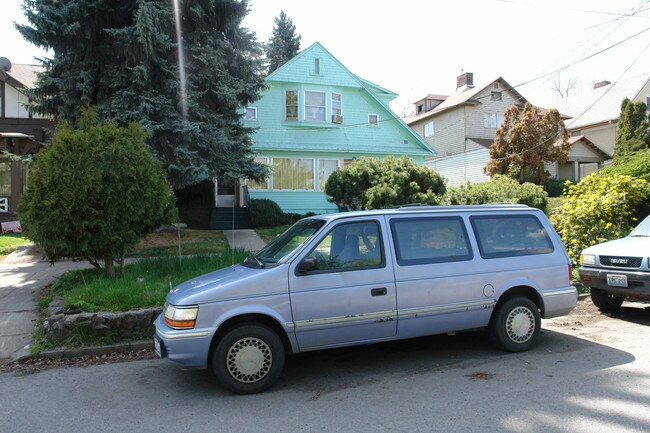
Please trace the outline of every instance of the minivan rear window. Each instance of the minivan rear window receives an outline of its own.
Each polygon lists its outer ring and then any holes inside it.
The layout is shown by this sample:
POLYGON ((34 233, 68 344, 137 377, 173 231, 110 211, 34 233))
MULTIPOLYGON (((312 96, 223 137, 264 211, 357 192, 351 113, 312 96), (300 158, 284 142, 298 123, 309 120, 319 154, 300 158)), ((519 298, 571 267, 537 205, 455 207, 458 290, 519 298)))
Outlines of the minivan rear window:
POLYGON ((547 232, 538 219, 533 215, 487 215, 483 216, 471 216, 470 220, 477 239, 481 257, 487 259, 552 253, 554 249, 552 242, 547 232))
POLYGON ((395 218, 390 221, 392 235, 395 245, 397 260, 398 264, 402 266, 470 260, 474 257, 467 238, 467 234, 464 223, 460 217, 417 217, 415 218, 395 218))

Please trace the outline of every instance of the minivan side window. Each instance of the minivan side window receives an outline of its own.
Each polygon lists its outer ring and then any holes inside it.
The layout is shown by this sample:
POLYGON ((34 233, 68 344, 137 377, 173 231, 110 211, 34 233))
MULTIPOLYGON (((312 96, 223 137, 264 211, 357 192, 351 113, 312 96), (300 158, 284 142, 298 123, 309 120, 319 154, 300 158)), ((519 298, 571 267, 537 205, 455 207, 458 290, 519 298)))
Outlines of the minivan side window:
POLYGON ((378 221, 363 221, 365 222, 346 223, 338 225, 323 238, 307 257, 315 259, 318 265, 318 271, 338 271, 384 267, 385 263, 378 221))
POLYGON ((450 262, 470 260, 474 257, 468 239, 466 229, 461 217, 417 217, 415 218, 395 218, 390 221, 391 230, 396 252, 397 261, 400 266, 450 262))
POLYGON ((487 259, 552 253, 554 249, 551 239, 539 220, 533 215, 490 215, 488 216, 471 216, 470 220, 477 239, 481 257, 487 259))

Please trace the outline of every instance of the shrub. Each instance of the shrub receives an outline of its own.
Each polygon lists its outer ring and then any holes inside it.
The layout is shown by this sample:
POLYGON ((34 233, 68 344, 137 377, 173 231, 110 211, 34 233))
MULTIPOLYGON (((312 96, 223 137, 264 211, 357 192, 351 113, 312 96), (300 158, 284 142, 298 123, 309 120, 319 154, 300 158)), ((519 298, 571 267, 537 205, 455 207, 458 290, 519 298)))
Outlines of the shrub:
POLYGON ((48 147, 39 153, 28 181, 28 187, 19 204, 19 213, 25 234, 43 248, 45 254, 51 262, 67 257, 83 257, 110 276, 114 275, 114 262, 122 263, 125 249, 133 245, 144 235, 162 224, 172 222, 176 216, 173 195, 164 178, 163 170, 153 158, 145 143, 146 133, 135 123, 122 128, 111 122, 100 123, 94 110, 88 109, 82 114, 77 130, 63 124, 58 127, 48 147))
POLYGON ((251 222, 254 227, 266 227, 279 225, 284 223, 285 219, 285 215, 277 203, 269 199, 251 199, 250 204, 251 222))
POLYGON ((547 193, 548 197, 560 197, 568 188, 572 183, 572 182, 568 180, 552 179, 548 179, 544 185, 544 189, 547 193))
POLYGON ((563 241, 573 262, 577 263, 582 250, 592 245, 606 241, 622 237, 628 234, 635 224, 636 220, 635 213, 638 206, 646 199, 648 192, 648 183, 643 179, 636 179, 629 176, 616 174, 606 177, 593 174, 584 178, 577 184, 570 187, 563 197, 562 204, 553 210, 550 219, 563 241))
POLYGON ((406 156, 400 157, 389 156, 385 159, 369 158, 364 157, 331 174, 325 185, 325 192, 329 196, 328 200, 343 210, 375 209, 391 207, 412 203, 439 204, 446 190, 444 178, 436 172, 423 165, 419 165, 406 156))
POLYGON ((606 167, 600 171, 600 174, 606 176, 610 176, 614 174, 620 174, 638 178, 642 178, 650 182, 650 150, 646 149, 640 151, 620 156, 615 159, 613 164, 606 167))
POLYGON ((456 187, 450 187, 444 200, 450 204, 457 205, 477 204, 500 203, 518 203, 541 209, 545 211, 548 203, 547 194, 542 187, 531 183, 527 183, 519 184, 516 180, 504 175, 494 175, 490 181, 472 184, 470 183, 456 187))

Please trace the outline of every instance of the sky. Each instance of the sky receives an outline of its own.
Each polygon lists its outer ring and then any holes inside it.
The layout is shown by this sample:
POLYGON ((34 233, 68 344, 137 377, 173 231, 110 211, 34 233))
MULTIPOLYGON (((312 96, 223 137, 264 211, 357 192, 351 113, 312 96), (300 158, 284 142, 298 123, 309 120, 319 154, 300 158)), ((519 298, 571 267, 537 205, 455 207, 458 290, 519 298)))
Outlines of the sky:
MULTIPOLYGON (((501 77, 533 104, 549 108, 559 95, 553 86, 576 82, 572 95, 590 89, 594 83, 605 80, 612 82, 650 72, 650 0, 404 0, 400 1, 356 0, 249 0, 250 12, 242 24, 256 33, 258 40, 267 41, 271 35, 275 19, 282 10, 291 18, 301 39, 301 49, 318 41, 353 73, 398 94, 390 107, 400 116, 412 109, 414 103, 428 94, 450 94, 456 90, 456 77, 463 72, 473 72, 475 85, 501 77)), ((34 58, 46 55, 43 51, 23 40, 11 23, 25 21, 20 8, 21 0, 2 0, 0 57, 7 57, 14 63, 35 63, 34 58)))

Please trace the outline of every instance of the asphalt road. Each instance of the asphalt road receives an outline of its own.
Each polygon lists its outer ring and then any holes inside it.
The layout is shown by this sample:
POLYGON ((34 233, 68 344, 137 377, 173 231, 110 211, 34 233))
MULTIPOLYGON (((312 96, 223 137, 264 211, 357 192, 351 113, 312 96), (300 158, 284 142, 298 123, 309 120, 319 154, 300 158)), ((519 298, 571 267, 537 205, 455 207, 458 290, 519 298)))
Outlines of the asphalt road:
POLYGON ((77 368, 57 368, 30 375, 0 374, 0 432, 338 432, 650 432, 650 307, 637 303, 615 318, 574 316, 544 322, 539 346, 524 354, 506 354, 491 347, 482 331, 386 344, 304 354, 289 358, 280 382, 267 393, 249 396, 233 396, 219 387, 209 371, 183 372, 167 361, 150 360, 77 368))

